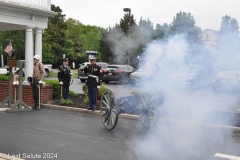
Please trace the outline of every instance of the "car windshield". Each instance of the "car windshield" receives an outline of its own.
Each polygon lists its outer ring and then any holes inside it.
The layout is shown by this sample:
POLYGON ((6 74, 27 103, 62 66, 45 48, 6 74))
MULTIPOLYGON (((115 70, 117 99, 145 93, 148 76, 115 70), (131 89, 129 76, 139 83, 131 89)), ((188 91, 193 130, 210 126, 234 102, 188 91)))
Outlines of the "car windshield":
POLYGON ((140 72, 148 72, 155 69, 157 67, 155 66, 144 66, 140 68, 137 70, 140 72))
POLYGON ((99 65, 102 69, 106 69, 107 68, 107 64, 101 63, 97 63, 97 65, 99 65))
POLYGON ((236 71, 223 71, 219 73, 218 76, 218 77, 222 77, 235 78, 239 76, 239 73, 236 71))
POLYGON ((87 65, 91 63, 83 63, 81 64, 80 65, 80 69, 82 69, 87 65))
POLYGON ((106 68, 116 68, 116 69, 120 67, 118 66, 109 66, 106 68))

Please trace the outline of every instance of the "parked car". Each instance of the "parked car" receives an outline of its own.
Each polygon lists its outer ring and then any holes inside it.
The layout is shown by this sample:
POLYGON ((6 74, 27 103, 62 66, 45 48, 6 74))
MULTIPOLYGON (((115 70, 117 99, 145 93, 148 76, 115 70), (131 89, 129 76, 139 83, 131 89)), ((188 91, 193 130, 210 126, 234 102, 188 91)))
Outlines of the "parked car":
POLYGON ((8 72, 6 68, 0 68, 0 75, 7 75, 8 72))
MULTIPOLYGON (((53 72, 52 65, 53 64, 44 64, 45 73, 44 77, 48 77, 49 76, 49 72, 53 72)), ((15 68, 17 69, 13 68, 13 72, 16 72, 14 73, 19 74, 19 68, 15 68)), ((25 68, 23 68, 23 76, 25 76, 25 68)), ((9 67, 6 67, 8 71, 9 74, 9 67)))
POLYGON ((164 69, 159 67, 160 66, 154 65, 150 65, 146 66, 143 66, 137 70, 130 74, 130 81, 132 85, 136 85, 136 84, 148 82, 149 83, 150 81, 150 83, 154 81, 158 81, 159 83, 160 79, 163 80, 164 80, 164 76, 166 79, 165 71, 164 69))
POLYGON ((108 68, 107 66, 105 73, 104 71, 104 76, 103 78, 106 84, 107 84, 111 81, 119 81, 125 83, 123 82, 129 81, 129 77, 131 73, 135 71, 135 70, 132 66, 128 65, 124 65, 112 64, 113 65, 108 65, 108 68))
MULTIPOLYGON (((85 82, 87 80, 88 76, 88 74, 85 74, 84 71, 84 67, 87 67, 85 66, 90 65, 90 62, 85 62, 81 64, 80 65, 80 66, 78 70, 78 78, 79 78, 81 82, 85 82)), ((96 62, 97 65, 101 66, 102 70, 105 71, 108 65, 107 63, 103 62, 96 62)))
POLYGON ((240 90, 240 72, 238 71, 221 71, 213 78, 212 83, 212 87, 213 91, 218 92, 231 91, 235 92, 239 92, 240 90))
POLYGON ((204 67, 200 65, 186 65, 182 66, 174 73, 170 76, 170 87, 186 89, 196 89, 200 87, 203 87, 207 86, 207 75, 206 71, 204 67))

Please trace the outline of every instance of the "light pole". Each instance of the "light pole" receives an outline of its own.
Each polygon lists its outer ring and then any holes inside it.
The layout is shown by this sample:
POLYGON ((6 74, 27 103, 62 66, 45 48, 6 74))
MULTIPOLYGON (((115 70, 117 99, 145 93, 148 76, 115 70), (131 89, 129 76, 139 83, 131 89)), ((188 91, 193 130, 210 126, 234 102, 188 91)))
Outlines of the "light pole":
MULTIPOLYGON (((130 40, 130 28, 131 22, 130 24, 131 20, 131 9, 129 8, 123 8, 124 13, 125 12, 128 12, 129 13, 128 17, 129 15, 128 26, 128 41, 131 41, 130 40)), ((127 51, 128 59, 128 65, 130 65, 130 48, 128 45, 128 53, 127 51)), ((129 46, 129 42, 128 43, 129 46)))
POLYGON ((140 68, 140 56, 137 57, 137 58, 139 62, 138 63, 139 66, 137 67, 140 68))

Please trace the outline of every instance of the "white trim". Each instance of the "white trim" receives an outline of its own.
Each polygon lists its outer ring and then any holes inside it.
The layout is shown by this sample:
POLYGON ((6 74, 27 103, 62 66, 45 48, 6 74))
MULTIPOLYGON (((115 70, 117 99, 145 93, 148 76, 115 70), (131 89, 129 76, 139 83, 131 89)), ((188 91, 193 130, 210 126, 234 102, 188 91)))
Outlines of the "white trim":
POLYGON ((51 8, 51 0, 0 0, 1 1, 8 3, 10 3, 16 5, 25 6, 33 8, 40 8, 45 10, 49 10, 50 12, 51 8))

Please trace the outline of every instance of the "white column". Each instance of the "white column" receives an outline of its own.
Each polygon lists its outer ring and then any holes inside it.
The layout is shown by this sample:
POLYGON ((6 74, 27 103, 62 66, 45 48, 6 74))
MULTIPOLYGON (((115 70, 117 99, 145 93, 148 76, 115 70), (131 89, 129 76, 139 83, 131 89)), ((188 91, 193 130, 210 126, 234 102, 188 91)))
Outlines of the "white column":
POLYGON ((26 84, 28 84, 27 77, 32 77, 33 71, 33 30, 32 28, 28 28, 26 29, 25 40, 25 79, 23 83, 26 84))
POLYGON ((36 28, 36 33, 35 37, 36 35, 35 40, 35 53, 36 55, 40 55, 40 62, 42 62, 42 29, 36 28))

